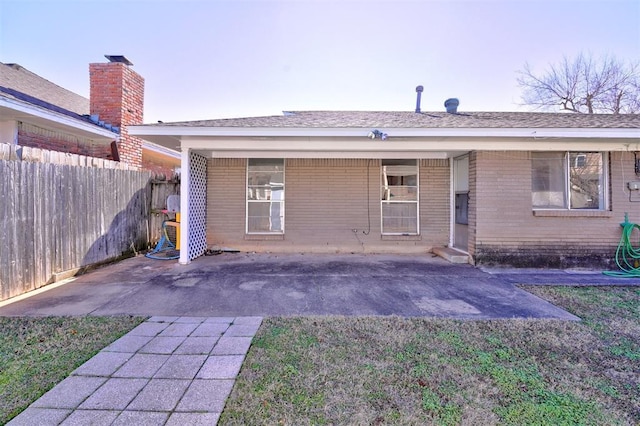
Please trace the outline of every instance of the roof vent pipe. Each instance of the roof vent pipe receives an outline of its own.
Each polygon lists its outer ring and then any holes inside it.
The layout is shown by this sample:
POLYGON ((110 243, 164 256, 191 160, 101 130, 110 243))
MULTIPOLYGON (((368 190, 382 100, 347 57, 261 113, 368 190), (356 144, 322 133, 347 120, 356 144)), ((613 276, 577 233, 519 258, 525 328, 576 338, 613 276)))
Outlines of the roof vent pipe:
POLYGON ((456 98, 450 98, 445 101, 444 104, 447 113, 456 114, 457 114, 457 108, 459 105, 459 100, 456 98))
POLYGON ((421 113, 421 94, 423 91, 423 85, 422 87, 421 85, 416 87, 417 97, 416 103, 416 107, 415 112, 417 113, 421 113))

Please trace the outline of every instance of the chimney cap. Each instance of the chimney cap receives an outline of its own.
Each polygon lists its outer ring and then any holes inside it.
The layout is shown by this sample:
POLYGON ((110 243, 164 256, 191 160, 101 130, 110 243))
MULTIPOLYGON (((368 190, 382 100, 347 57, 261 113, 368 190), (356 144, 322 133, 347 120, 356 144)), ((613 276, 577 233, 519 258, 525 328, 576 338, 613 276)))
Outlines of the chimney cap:
POLYGON ((134 64, 125 57, 126 56, 120 55, 103 55, 111 62, 123 63, 129 66, 133 65, 134 64))
POLYGON ((423 92, 423 87, 424 86, 420 85, 416 87, 416 92, 423 92))

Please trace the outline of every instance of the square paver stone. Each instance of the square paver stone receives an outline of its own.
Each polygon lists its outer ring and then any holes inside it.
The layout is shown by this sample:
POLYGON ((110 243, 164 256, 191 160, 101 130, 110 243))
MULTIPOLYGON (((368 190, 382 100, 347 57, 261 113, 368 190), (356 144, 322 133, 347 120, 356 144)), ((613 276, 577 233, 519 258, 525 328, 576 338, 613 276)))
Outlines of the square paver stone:
POLYGON ((216 345, 213 349, 211 353, 213 355, 242 355, 246 354, 250 346, 252 341, 252 337, 229 337, 225 335, 218 340, 216 345))
POLYGON ((263 318, 258 316, 254 316, 252 317, 237 317, 233 322, 234 325, 251 325, 256 326, 254 325, 260 326, 262 322, 263 318))
POLYGON ((113 375, 113 377, 134 378, 152 378, 156 373, 169 358, 169 355, 153 354, 140 354, 136 354, 118 369, 113 375))
POLYGON ((164 330, 158 336, 165 337, 173 337, 180 336, 185 337, 189 335, 194 330, 198 327, 200 323, 172 323, 164 330))
POLYGON ((104 425, 106 426, 111 425, 118 415, 118 411, 100 410, 76 410, 60 424, 63 426, 83 426, 87 425, 98 426, 104 425))
POLYGON ((221 413, 224 407, 226 400, 232 389, 234 382, 233 380, 194 380, 181 400, 176 408, 175 412, 210 412, 221 413))
POLYGON ((41 408, 37 408, 29 407, 7 423, 7 426, 22 426, 45 425, 56 425, 63 421, 72 411, 63 409, 41 408))
POLYGON ((244 355, 218 355, 214 356, 209 356, 205 363, 196 376, 199 379, 235 379, 240 370, 242 363, 244 359, 244 355))
POLYGON ((230 324, 234 322, 235 318, 236 317, 209 317, 203 322, 206 323, 225 323, 229 325, 230 324))
POLYGON ((208 317, 193 317, 183 316, 175 320, 176 323, 200 323, 204 322, 207 318, 208 317))
POLYGON ((206 361, 208 355, 172 355, 158 371, 153 378, 178 379, 193 379, 206 361))
POLYGON ((174 316, 153 316, 146 321, 148 322, 156 322, 171 323, 177 320, 180 317, 174 316))
POLYGON ((186 337, 155 337, 139 350, 140 353, 167 354, 170 354, 174 352, 180 344, 184 341, 186 337))
POLYGON ((171 324, 166 322, 151 322, 147 321, 142 323, 132 330, 126 334, 128 335, 145 336, 150 336, 154 337, 167 328, 171 324))
POLYGON ((131 353, 123 352, 100 352, 76 369, 71 375, 92 376, 110 376, 127 361, 133 356, 131 353))
POLYGON ((225 323, 202 323, 198 328, 194 330, 191 336, 196 337, 208 337, 219 336, 226 332, 230 326, 229 324, 225 323))
POLYGON ((77 407, 101 386, 105 383, 107 379, 102 377, 94 377, 70 376, 59 383, 32 404, 31 407, 50 408, 68 408, 72 409, 77 407))
POLYGON ((198 413, 200 412, 185 413, 173 412, 164 426, 181 426, 185 425, 194 426, 207 426, 216 425, 219 419, 221 413, 198 413))
POLYGON ((154 337, 150 336, 143 336, 125 335, 114 342, 110 345, 106 347, 103 351, 116 352, 123 352, 134 353, 147 344, 154 337))
POLYGON ((168 413, 160 412, 152 412, 130 411, 122 411, 118 417, 112 425, 115 426, 129 426, 133 425, 140 426, 159 426, 164 425, 168 417, 168 413))
POLYGON ((214 347, 219 338, 217 335, 213 337, 187 337, 179 347, 174 351, 174 355, 177 354, 209 354, 214 347))
POLYGON ((158 379, 152 379, 127 407, 127 410, 140 411, 172 411, 176 406, 191 382, 190 380, 158 379))
POLYGON ((90 409, 123 410, 149 381, 145 379, 113 378, 109 380, 80 405, 79 409, 90 409))
POLYGON ((253 337, 259 328, 258 324, 245 325, 237 324, 232 324, 226 332, 225 331, 225 336, 229 336, 242 337, 240 336, 253 337))

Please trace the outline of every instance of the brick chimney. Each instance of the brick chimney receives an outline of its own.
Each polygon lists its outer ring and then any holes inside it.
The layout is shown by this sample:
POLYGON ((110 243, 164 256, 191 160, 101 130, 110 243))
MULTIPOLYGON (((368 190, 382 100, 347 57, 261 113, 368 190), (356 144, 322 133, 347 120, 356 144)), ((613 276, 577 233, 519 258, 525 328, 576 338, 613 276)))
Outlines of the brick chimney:
POLYGON ((144 78, 130 68, 132 64, 125 56, 105 55, 109 63, 93 63, 89 64, 90 78, 90 114, 99 116, 99 120, 120 128, 120 139, 118 145, 118 153, 121 161, 139 168, 142 168, 142 139, 128 135, 127 125, 143 124, 144 90, 144 78))

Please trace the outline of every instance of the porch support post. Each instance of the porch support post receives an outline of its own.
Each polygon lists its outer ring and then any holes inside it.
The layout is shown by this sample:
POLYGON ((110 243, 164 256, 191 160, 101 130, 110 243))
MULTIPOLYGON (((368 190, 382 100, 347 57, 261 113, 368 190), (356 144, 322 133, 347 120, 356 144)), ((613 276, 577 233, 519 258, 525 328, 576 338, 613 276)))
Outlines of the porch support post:
POLYGON ((189 258, 190 237, 189 232, 189 203, 190 169, 190 149, 183 146, 181 154, 181 172, 180 195, 180 214, 181 218, 180 225, 180 251, 179 264, 186 265, 192 261, 189 258))

